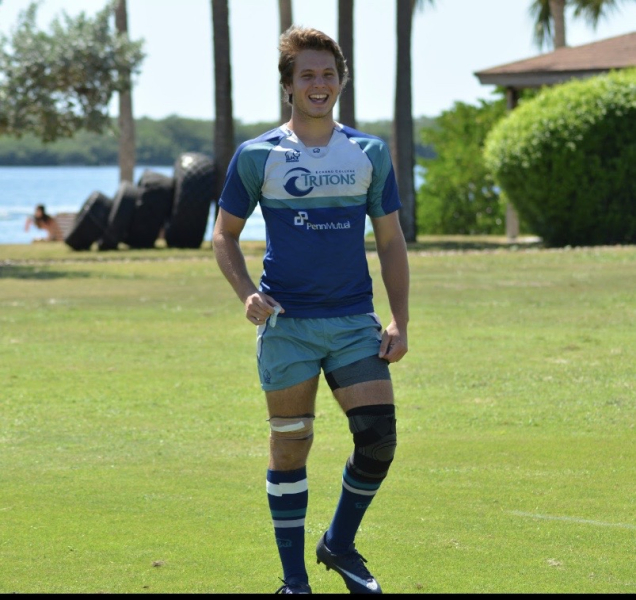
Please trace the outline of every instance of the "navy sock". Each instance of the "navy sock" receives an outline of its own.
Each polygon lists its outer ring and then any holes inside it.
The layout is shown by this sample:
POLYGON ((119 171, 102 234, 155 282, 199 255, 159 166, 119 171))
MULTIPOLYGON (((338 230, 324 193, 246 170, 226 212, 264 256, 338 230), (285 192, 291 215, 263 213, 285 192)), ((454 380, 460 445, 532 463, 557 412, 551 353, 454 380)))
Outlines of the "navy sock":
POLYGON ((308 583, 308 577, 305 565, 304 553, 305 531, 305 519, 308 503, 308 491, 306 467, 291 471, 267 470, 267 488, 268 500, 273 522, 276 541, 283 569, 283 577, 286 583, 297 582, 303 582, 308 583))
POLYGON ((332 521, 326 536, 326 544, 331 551, 337 554, 345 553, 354 542, 355 536, 367 509, 380 486, 382 481, 365 481, 355 477, 348 467, 348 462, 343 472, 342 487, 341 495, 332 521))

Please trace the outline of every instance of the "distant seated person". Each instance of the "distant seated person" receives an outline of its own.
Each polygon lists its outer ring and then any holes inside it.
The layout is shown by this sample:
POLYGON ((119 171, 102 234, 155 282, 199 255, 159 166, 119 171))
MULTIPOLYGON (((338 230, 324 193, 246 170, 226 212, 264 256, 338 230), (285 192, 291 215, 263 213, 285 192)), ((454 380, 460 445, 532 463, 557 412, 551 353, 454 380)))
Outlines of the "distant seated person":
POLYGON ((61 229, 54 217, 46 213, 45 206, 43 205, 39 205, 35 207, 35 212, 32 217, 28 217, 25 224, 25 231, 29 230, 31 225, 34 224, 39 229, 46 230, 48 235, 44 238, 35 239, 36 242, 45 241, 63 241, 64 237, 61 229))

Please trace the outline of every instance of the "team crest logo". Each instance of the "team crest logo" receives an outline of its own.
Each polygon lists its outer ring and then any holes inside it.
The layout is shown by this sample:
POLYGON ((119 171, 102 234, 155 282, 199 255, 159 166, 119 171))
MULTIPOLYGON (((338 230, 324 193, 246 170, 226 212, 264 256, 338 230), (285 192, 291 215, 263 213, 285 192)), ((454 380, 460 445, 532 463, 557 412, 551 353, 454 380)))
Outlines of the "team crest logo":
POLYGON ((291 195, 295 197, 303 197, 310 193, 314 187, 306 185, 312 172, 302 167, 297 167, 287 172, 286 175, 287 180, 283 187, 291 195), (301 187, 298 186, 300 182, 301 187))
POLYGON ((286 161, 287 163, 294 162, 299 162, 300 155, 300 151, 296 150, 288 150, 285 154, 286 161))

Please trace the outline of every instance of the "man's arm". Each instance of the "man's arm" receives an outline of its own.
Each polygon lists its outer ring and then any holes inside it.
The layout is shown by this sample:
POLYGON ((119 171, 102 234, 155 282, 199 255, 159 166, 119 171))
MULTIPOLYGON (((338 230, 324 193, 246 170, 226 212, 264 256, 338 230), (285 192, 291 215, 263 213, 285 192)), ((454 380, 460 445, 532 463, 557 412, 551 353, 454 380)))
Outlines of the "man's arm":
POLYGON ((274 307, 279 304, 267 295, 260 292, 249 275, 243 254, 239 243, 240 235, 245 225, 246 220, 235 216, 221 208, 216 218, 213 235, 213 247, 217 264, 241 301, 244 305, 246 318, 253 324, 262 324, 269 315, 274 313, 274 307))
POLYGON ((377 251, 381 266, 381 274, 388 298, 391 312, 391 321, 383 333, 379 356, 391 362, 395 362, 401 359, 408 350, 407 329, 409 318, 409 290, 410 278, 407 252, 405 239, 399 221, 397 210, 388 215, 372 219, 377 251))

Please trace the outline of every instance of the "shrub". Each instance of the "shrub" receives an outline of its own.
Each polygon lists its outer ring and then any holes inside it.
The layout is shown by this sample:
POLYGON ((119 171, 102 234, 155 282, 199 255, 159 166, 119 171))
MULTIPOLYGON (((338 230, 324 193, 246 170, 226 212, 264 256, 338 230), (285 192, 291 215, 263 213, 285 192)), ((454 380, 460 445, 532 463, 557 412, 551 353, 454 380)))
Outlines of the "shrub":
POLYGON ((436 119, 435 127, 423 129, 421 133, 421 142, 432 145, 436 157, 417 160, 425 168, 425 181, 418 190, 416 211, 418 232, 424 234, 498 234, 504 231, 504 208, 492 177, 485 167, 482 154, 484 141, 492 126, 506 114, 505 100, 499 100, 489 103, 481 100, 479 106, 456 102, 451 110, 445 111, 436 119))
POLYGON ((546 88, 534 98, 521 105, 495 126, 486 139, 484 155, 486 165, 517 210, 520 216, 548 246, 636 243, 636 68, 565 83, 553 88, 546 88))

